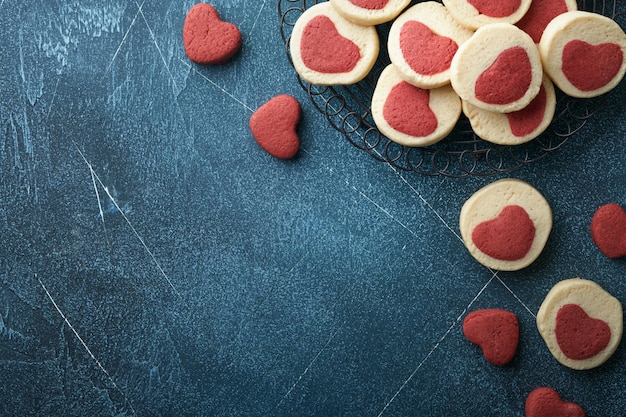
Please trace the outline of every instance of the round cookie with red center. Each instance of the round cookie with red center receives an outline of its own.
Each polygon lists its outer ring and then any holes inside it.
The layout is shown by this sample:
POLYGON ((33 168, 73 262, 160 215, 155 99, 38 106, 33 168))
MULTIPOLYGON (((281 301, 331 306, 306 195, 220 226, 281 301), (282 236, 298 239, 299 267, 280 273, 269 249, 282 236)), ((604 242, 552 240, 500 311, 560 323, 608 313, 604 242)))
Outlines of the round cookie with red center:
POLYGON ((458 22, 469 29, 475 30, 482 26, 493 23, 508 23, 513 24, 519 21, 527 12, 531 4, 531 0, 443 0, 443 3, 458 22))
POLYGON ((451 132, 459 118, 461 113, 461 102, 458 96, 449 85, 433 89, 422 89, 406 82, 400 75, 395 66, 391 64, 384 69, 380 76, 372 96, 371 110, 374 121, 380 132, 396 143, 412 147, 425 146, 438 142, 451 132))
POLYGON ((376 25, 390 21, 397 17, 409 4, 411 0, 330 0, 330 2, 343 17, 357 24, 365 26, 372 25, 376 25))
POLYGON ((546 27, 538 46, 545 70, 556 85, 567 95, 579 98, 588 98, 601 95, 613 89, 623 78, 626 71, 626 35, 619 25, 613 20, 603 15, 582 11, 572 11, 558 15, 546 27))
POLYGON ((494 182, 475 192, 464 204, 460 213, 460 232, 466 247, 472 256, 480 263, 494 270, 512 271, 521 269, 531 264, 541 254, 550 234, 552 226, 552 211, 547 201, 534 187, 523 181, 516 179, 503 179, 494 182))
POLYGON ((299 17, 294 26, 290 41, 290 51, 294 67, 300 76, 306 81, 312 84, 323 85, 342 85, 356 83, 365 77, 373 66, 377 58, 379 50, 379 38, 374 26, 361 26, 347 20, 338 13, 330 3, 326 2, 317 4, 309 8, 299 17))
POLYGON ((389 32, 388 43, 388 49, 390 60, 398 69, 401 75, 407 82, 422 88, 432 88, 439 87, 450 82, 450 64, 459 46, 469 39, 473 33, 456 22, 441 3, 430 1, 419 3, 405 11, 394 21, 389 32))
POLYGON ((535 44, 530 36, 514 25, 503 23, 496 23, 480 27, 471 38, 460 46, 451 63, 450 74, 452 86, 462 99, 476 106, 489 111, 510 112, 523 109, 534 99, 539 92, 543 77, 543 70, 540 56, 535 44))
POLYGON ((552 19, 561 14, 570 11, 577 11, 577 4, 576 0, 533 0, 526 14, 515 25, 529 34, 536 44, 538 44, 545 28, 549 24, 552 19))
POLYGON ((578 370, 585 370, 599 366, 609 359, 617 348, 621 340, 623 329, 623 316, 621 303, 595 282, 579 278, 574 278, 559 282, 551 289, 542 303, 537 315, 537 327, 548 348, 557 361, 566 366, 578 370))
POLYGON ((544 75, 542 85, 538 94, 524 109, 508 113, 486 111, 463 100, 463 112, 468 118, 474 132, 481 138, 492 143, 503 145, 516 145, 525 143, 537 137, 547 129, 554 117, 556 106, 556 96, 553 84, 549 78, 544 75))

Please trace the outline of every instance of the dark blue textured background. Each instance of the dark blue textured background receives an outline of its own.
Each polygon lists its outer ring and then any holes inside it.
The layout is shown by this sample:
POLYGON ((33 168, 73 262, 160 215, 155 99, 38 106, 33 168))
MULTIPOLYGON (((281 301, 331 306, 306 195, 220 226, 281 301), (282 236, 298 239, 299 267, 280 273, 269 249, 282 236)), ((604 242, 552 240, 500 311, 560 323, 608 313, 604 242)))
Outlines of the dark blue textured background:
POLYGON ((298 83, 281 39, 275 0, 213 0, 222 17, 239 25, 244 38, 241 52, 225 66, 202 67, 189 62, 182 46, 182 23, 193 1, 0 0, 0 416, 523 416, 525 397, 536 386, 549 386, 584 407, 589 416, 618 416, 626 410, 624 344, 606 364, 592 371, 573 371, 556 363, 536 330, 534 317, 546 293, 557 281, 578 276, 596 281, 623 302, 626 298, 626 261, 606 259, 593 244, 587 229, 595 209, 609 201, 626 205, 625 83, 612 92, 603 109, 559 151, 508 176, 527 180, 542 192, 553 208, 554 228, 543 255, 530 267, 519 272, 493 274, 472 259, 459 238, 458 217, 461 206, 474 191, 500 177, 455 179, 399 171, 351 146, 315 109, 298 83), (259 148, 249 133, 248 120, 253 110, 278 93, 293 94, 303 105, 300 154, 293 161, 276 160, 259 148), (506 367, 491 367, 463 336, 460 323, 467 312, 479 308, 506 308, 520 318, 521 340, 516 359, 506 367))

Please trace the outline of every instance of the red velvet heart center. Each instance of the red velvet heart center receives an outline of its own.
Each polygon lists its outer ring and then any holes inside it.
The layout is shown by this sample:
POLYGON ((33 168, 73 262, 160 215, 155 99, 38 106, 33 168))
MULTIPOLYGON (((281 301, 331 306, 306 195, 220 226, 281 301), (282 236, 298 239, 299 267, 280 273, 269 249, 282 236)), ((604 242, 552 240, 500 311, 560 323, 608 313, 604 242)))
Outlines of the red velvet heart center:
POLYGON ((563 72, 569 81, 577 88, 582 91, 592 91, 600 88, 608 84, 618 73, 623 63, 624 58, 622 49, 619 45, 612 43, 604 43, 596 45, 592 45, 582 40, 572 40, 564 46, 562 56, 562 68, 563 72))
POLYGON ((400 36, 400 46, 404 58, 407 63, 416 73, 426 75, 433 75, 448 70, 453 57, 458 48, 457 42, 447 37, 437 35, 426 25, 417 21, 411 20, 402 25, 400 36))
POLYGON ((565 1, 561 0, 533 0, 528 11, 516 25, 530 36, 536 44, 539 42, 544 31, 549 22, 555 17, 568 11, 565 1))
POLYGON ((519 337, 519 326, 517 318, 513 313, 504 310, 496 309, 485 309, 475 311, 467 315, 463 323, 463 331, 467 339, 480 347, 486 360, 495 365, 501 366, 511 361, 516 353, 519 337))
POLYGON ((616 204, 606 204, 598 209, 594 215, 591 224, 591 229, 592 239, 601 251, 609 258, 618 258, 626 256, 626 211, 620 206, 616 204))
POLYGON ((580 406, 572 402, 567 402, 561 399, 558 393, 552 389, 547 387, 541 387, 532 391, 527 398, 525 404, 525 417, 584 417, 587 415, 580 406))
POLYGON ((486 103, 499 105, 515 102, 524 96, 530 86, 532 79, 532 69, 529 57, 525 49, 521 47, 513 47, 503 51, 485 71, 477 78, 475 86, 475 97, 486 103))
POLYGON ((544 118, 547 100, 547 94, 545 89, 542 85, 538 94, 524 109, 506 114, 507 119, 512 133, 514 136, 521 137, 532 133, 540 125, 544 118))
POLYGON ((558 345, 566 357, 575 360, 582 360, 590 358, 601 352, 609 343, 611 336, 611 331, 607 323, 599 319, 590 317, 583 308, 576 304, 566 304, 557 312, 556 321, 555 333, 558 345))
POLYGON ((362 8, 372 10, 378 10, 382 9, 388 5, 389 1, 390 0, 350 0, 350 3, 362 8))
POLYGON ((516 205, 510 205, 503 208, 499 215, 495 218, 479 224, 472 232, 472 240, 478 249, 482 252, 493 258, 505 261, 513 261, 521 259, 525 257, 531 248, 535 235, 535 225, 524 208, 516 205))
POLYGON ((438 123, 436 116, 429 106, 430 91, 416 87, 406 82, 400 82, 392 88, 385 102, 383 109, 383 117, 391 127, 398 131, 414 137, 425 137, 431 134, 437 129, 438 123))
POLYGON ((320 15, 310 20, 306 25, 303 31, 300 49, 301 55, 303 62, 308 68, 321 73, 346 73, 352 71, 356 66, 361 58, 359 47, 349 39, 342 36, 338 31, 333 21, 326 16, 320 15))
POLYGON ((497 1, 489 0, 468 0, 468 3, 472 5, 480 14, 491 17, 497 18, 501 18, 509 16, 519 9, 522 0, 501 0, 497 1))

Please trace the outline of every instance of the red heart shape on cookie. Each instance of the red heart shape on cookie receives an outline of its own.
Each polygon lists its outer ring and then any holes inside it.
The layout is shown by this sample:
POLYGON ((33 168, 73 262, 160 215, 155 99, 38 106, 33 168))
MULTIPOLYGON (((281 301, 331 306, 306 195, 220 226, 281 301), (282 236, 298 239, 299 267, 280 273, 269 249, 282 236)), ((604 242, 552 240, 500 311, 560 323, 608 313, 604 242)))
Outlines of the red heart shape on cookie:
POLYGON ((273 156, 282 159, 288 159, 294 157, 299 150, 300 142, 296 131, 296 127, 300 119, 301 113, 301 107, 298 101, 294 98, 288 95, 278 95, 267 102, 256 110, 250 118, 249 123, 253 136, 259 145, 267 152, 273 156))
POLYGON ((531 248, 535 235, 535 225, 524 208, 516 205, 510 205, 503 208, 497 217, 479 224, 472 232, 472 241, 480 251, 493 258, 506 261, 513 261, 521 259, 525 257, 531 248))
POLYGON ((359 47, 349 39, 342 36, 338 31, 333 21, 325 15, 319 15, 310 20, 304 28, 300 47, 302 60, 307 67, 321 73, 342 73, 352 71, 356 66, 361 58, 359 47))
POLYGON ((429 90, 418 88, 406 82, 400 82, 392 88, 385 102, 383 110, 383 115, 388 124, 394 129, 405 134, 416 137, 426 137, 435 131, 438 125, 437 118, 429 105, 430 95, 429 90))
POLYGON ((605 43, 593 45, 581 40, 573 40, 564 45, 562 56, 562 71, 570 82, 577 88, 582 91, 592 91, 605 86, 617 75, 623 63, 623 52, 619 45, 612 43, 605 43))
POLYGON ((193 61, 200 64, 213 65, 224 63, 234 56, 241 46, 242 40, 241 34, 238 28, 234 24, 222 21, 218 13, 214 7, 208 4, 202 3, 198 3, 189 10, 183 25, 183 38, 185 50, 188 57, 193 61))
POLYGON ((467 315, 463 323, 463 331, 467 339, 480 347, 486 360, 495 365, 501 366, 506 364, 512 360, 516 352, 519 339, 519 325, 516 315, 506 310, 494 309, 484 309, 475 311, 467 315))
POLYGON ((440 73, 449 69, 452 59, 458 48, 457 42, 447 37, 437 35, 426 25, 417 21, 409 20, 402 26, 400 36, 400 46, 404 58, 407 63, 416 73, 426 75, 432 75, 440 73))
POLYGON ((626 211, 620 206, 616 204, 606 204, 598 209, 592 218, 591 227, 591 233, 593 241, 604 254, 610 258, 618 258, 626 256, 626 211))
POLYGON ((532 391, 528 396, 525 403, 525 417, 586 417, 585 411, 578 405, 572 402, 567 402, 561 399, 558 393, 552 389, 547 387, 540 387, 532 391))
POLYGON ((489 0, 468 0, 468 3, 472 5, 480 14, 491 17, 497 18, 501 18, 509 16, 519 9, 521 2, 520 0, 501 0, 497 1, 489 0))
POLYGON ((370 10, 380 10, 387 6, 389 2, 389 0, 350 0, 350 4, 351 3, 361 8, 362 8, 370 10))
POLYGON ((574 360, 582 360, 590 358, 596 355, 604 349, 609 343, 611 336, 611 330, 607 323, 602 320, 590 317, 583 308, 576 304, 566 304, 558 310, 556 318, 555 334, 558 345, 565 356, 574 360))
POLYGON ((543 120, 546 111, 547 99, 546 89, 542 85, 538 94, 531 102, 530 104, 521 110, 508 113, 506 115, 511 131, 514 136, 521 137, 530 134, 537 129, 543 120))
POLYGON ((475 94, 476 98, 486 103, 499 105, 511 103, 516 101, 523 97, 530 86, 532 79, 532 69, 529 57, 525 49, 521 47, 513 47, 507 49, 500 53, 490 66, 477 78, 475 85, 475 94))

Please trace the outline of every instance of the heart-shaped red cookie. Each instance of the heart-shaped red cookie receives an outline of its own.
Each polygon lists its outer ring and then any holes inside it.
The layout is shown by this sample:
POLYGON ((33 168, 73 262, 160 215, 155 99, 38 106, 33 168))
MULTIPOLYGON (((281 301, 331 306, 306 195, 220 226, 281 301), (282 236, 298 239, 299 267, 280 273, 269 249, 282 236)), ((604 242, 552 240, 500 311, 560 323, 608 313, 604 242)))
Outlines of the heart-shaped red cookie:
POLYGON ((426 25, 420 22, 413 20, 409 20, 402 27, 400 34, 400 45, 404 59, 407 63, 416 73, 426 75, 431 75, 440 73, 449 69, 452 59, 458 48, 457 43, 450 38, 437 35, 426 25))
POLYGON ((581 40, 573 40, 564 45, 562 56, 562 69, 565 76, 575 87, 582 91, 593 91, 602 88, 617 76, 623 63, 624 58, 621 46, 614 43, 602 43, 597 45, 593 45, 581 40))
POLYGON ((611 331, 609 326, 605 321, 590 317, 583 308, 576 304, 567 304, 559 309, 556 318, 555 334, 558 345, 565 356, 574 360, 584 360, 595 356, 603 350, 608 344, 611 338, 611 331))
POLYGON ((601 252, 610 258, 618 258, 626 256, 626 212, 619 204, 605 204, 597 210, 592 219, 591 226, 591 233, 593 241, 597 245, 601 252))
POLYGON ((463 331, 466 338, 473 343, 480 347, 486 360, 495 365, 500 366, 507 364, 513 359, 517 349, 519 338, 519 326, 517 318, 515 314, 506 310, 496 309, 484 309, 471 312, 465 317, 463 324, 463 331))
POLYGON ((261 147, 267 152, 273 156, 282 159, 288 159, 294 157, 299 150, 300 142, 296 129, 298 123, 301 115, 301 107, 298 101, 290 95, 282 94, 273 98, 260 107, 254 112, 249 121, 249 125, 254 138, 261 147))
POLYGON ((524 48, 520 47, 513 47, 507 49, 500 53, 490 66, 482 73, 478 77, 475 84, 475 96, 484 103, 493 104, 506 104, 514 102, 520 99, 525 95, 531 84, 532 76, 532 69, 528 54, 524 48))
POLYGON ((514 261, 524 258, 531 248, 535 235, 535 225, 524 208, 516 205, 510 205, 504 207, 497 217, 479 224, 472 232, 472 240, 479 250, 489 256, 496 259, 508 261, 514 261))
POLYGON ((387 6, 389 2, 389 0, 350 0, 351 3, 359 7, 370 10, 380 10, 387 6))
POLYGON ((300 54, 305 65, 309 68, 322 73, 346 73, 352 71, 356 66, 361 58, 359 47, 355 43, 341 35, 338 31, 333 21, 325 15, 319 15, 310 20, 304 29, 300 47, 300 54))
POLYGON ((540 387, 532 391, 528 396, 525 403, 525 417, 586 417, 585 411, 578 405, 572 402, 567 402, 563 400, 555 390, 547 387, 540 387))
POLYGON ((401 82, 392 88, 386 100, 383 110, 383 115, 388 124, 394 129, 405 134, 416 137, 425 137, 431 134, 437 129, 438 123, 437 118, 429 105, 430 91, 416 87, 406 82, 401 82))
POLYGON ((240 48, 242 41, 242 37, 238 27, 231 23, 223 21, 214 7, 205 3, 198 3, 189 10, 183 25, 183 38, 185 50, 188 57, 196 63, 210 65, 223 64, 235 55, 240 48))
POLYGON ((521 0, 501 0, 497 1, 489 0, 466 0, 481 14, 495 18, 503 18, 511 15, 519 9, 521 4, 521 0))

